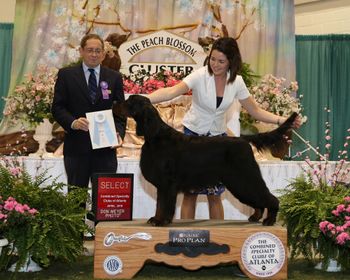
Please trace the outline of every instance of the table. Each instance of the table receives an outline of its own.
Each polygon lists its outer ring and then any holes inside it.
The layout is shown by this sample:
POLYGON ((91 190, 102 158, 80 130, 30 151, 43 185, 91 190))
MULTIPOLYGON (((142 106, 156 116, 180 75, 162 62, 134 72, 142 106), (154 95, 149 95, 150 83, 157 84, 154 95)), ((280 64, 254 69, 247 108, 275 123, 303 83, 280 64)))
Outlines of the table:
MULTIPOLYGON (((118 160, 118 168, 117 173, 130 173, 134 174, 133 218, 138 219, 147 219, 155 214, 156 200, 156 190, 154 186, 145 180, 140 171, 138 158, 122 158, 118 160)), ((260 161, 259 165, 264 179, 271 192, 275 195, 280 195, 279 190, 285 188, 291 180, 302 173, 302 168, 306 163, 302 161, 260 161)), ((22 157, 24 165, 29 173, 34 176, 46 170, 48 171, 48 175, 52 176, 50 180, 56 179, 57 181, 66 183, 67 178, 64 169, 63 158, 48 158, 22 157)), ((226 190, 222 196, 225 215, 225 219, 232 220, 246 220, 253 212, 252 208, 241 203, 226 190)), ((196 211, 196 219, 208 219, 209 217, 206 195, 199 195, 196 211)), ((180 218, 180 208, 183 196, 182 194, 179 194, 177 200, 175 218, 180 218)))

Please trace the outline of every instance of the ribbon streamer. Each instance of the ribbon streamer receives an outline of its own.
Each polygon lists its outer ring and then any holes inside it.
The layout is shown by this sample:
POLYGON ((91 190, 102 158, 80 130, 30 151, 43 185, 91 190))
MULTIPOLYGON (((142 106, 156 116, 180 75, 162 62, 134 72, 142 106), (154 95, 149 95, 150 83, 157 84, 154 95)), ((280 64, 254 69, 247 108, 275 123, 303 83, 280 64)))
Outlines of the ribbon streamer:
POLYGON ((100 141, 101 139, 99 131, 103 131, 105 134, 108 140, 109 144, 112 144, 113 142, 113 136, 112 131, 109 125, 105 115, 102 113, 97 113, 94 117, 94 124, 93 141, 96 145, 100 145, 100 141))

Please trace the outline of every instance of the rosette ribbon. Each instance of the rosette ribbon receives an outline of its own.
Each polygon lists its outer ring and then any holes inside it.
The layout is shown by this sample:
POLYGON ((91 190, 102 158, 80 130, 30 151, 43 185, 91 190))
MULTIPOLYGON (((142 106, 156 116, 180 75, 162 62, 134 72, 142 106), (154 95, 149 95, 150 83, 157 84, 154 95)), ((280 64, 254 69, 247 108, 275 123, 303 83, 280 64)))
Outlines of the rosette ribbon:
POLYGON ((103 99, 109 99, 110 90, 108 90, 108 83, 104 81, 101 81, 100 85, 103 97, 103 99))
POLYGON ((93 138, 93 142, 98 145, 100 144, 100 139, 99 130, 104 131, 109 143, 113 143, 113 136, 112 131, 109 125, 105 115, 102 113, 97 113, 94 117, 94 127, 93 138))

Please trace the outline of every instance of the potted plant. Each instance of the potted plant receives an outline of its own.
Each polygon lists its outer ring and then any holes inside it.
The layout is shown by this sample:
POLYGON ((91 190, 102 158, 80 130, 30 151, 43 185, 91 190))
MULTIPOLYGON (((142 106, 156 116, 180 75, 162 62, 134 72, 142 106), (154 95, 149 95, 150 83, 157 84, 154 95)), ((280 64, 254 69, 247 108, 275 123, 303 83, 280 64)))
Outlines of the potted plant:
POLYGON ((336 252, 337 263, 339 264, 339 267, 350 268, 350 257, 349 259, 350 251, 350 196, 346 196, 341 203, 337 205, 335 209, 331 211, 332 215, 325 220, 320 222, 319 227, 324 236, 327 241, 326 245, 329 245, 330 249, 329 251, 326 247, 324 251, 330 255, 330 257, 333 257, 334 251, 336 252), (336 250, 332 250, 335 246, 336 250))
MULTIPOLYGON (((299 99, 295 96, 298 89, 298 84, 295 82, 286 83, 286 79, 276 77, 270 74, 266 74, 262 79, 250 84, 249 90, 259 106, 265 110, 284 117, 289 117, 294 112, 301 113, 302 109, 299 99)), ((240 114, 241 129, 245 134, 256 133, 260 130, 259 125, 243 108, 240 114)), ((304 116, 302 121, 306 121, 306 117, 304 116)))
POLYGON ((57 68, 50 68, 39 64, 35 75, 29 74, 26 75, 26 80, 16 87, 13 93, 9 97, 5 98, 6 102, 6 106, 4 112, 4 116, 8 116, 13 123, 20 121, 25 124, 29 124, 30 127, 34 128, 46 119, 53 123, 53 118, 51 112, 51 107, 54 90, 54 86, 57 75, 57 68))
POLYGON ((38 141, 39 147, 35 155, 42 156, 46 153, 46 143, 52 139, 53 119, 51 112, 51 107, 54 91, 54 86, 57 74, 57 68, 50 68, 39 64, 35 75, 27 74, 26 77, 27 79, 19 85, 15 87, 14 92, 9 97, 5 98, 6 104, 4 111, 4 116, 8 117, 11 123, 16 125, 19 120, 23 126, 35 129, 34 140, 38 141))
MULTIPOLYGON (((20 240, 22 235, 26 235, 26 234, 31 228, 35 223, 35 217, 38 212, 35 208, 31 208, 26 204, 17 203, 16 199, 10 196, 5 201, 0 195, 0 235, 4 237, 7 241, 3 241, 4 245, 8 245, 8 240, 15 242, 12 245, 16 246, 18 240, 20 240)), ((18 250, 18 255, 20 256, 24 255, 22 251, 23 246, 19 246, 18 250)), ((23 265, 22 258, 20 257, 19 266, 23 265)))
POLYGON ((57 182, 53 179, 47 176, 46 171, 35 177, 31 177, 28 173, 16 159, 10 160, 7 158, 1 160, 0 169, 0 194, 3 201, 15 202, 19 205, 28 205, 24 213, 19 213, 13 212, 9 219, 2 221, 3 234, 11 245, 3 248, 0 259, 0 270, 7 269, 12 263, 16 262, 16 270, 19 270, 28 260, 29 256, 41 266, 46 267, 53 261, 59 259, 70 262, 72 262, 83 253, 83 233, 88 230, 87 224, 83 223, 86 211, 79 206, 88 199, 88 195, 87 190, 71 187, 68 193, 63 192, 65 185, 57 182))
MULTIPOLYGON (((337 239, 338 233, 347 232, 350 224, 346 224, 346 219, 350 219, 345 212, 340 212, 339 205, 346 207, 344 211, 350 210, 348 203, 344 204, 344 198, 348 201, 350 190, 347 184, 349 183, 350 165, 347 159, 347 149, 350 136, 347 136, 344 146, 344 150, 339 153, 342 157, 336 162, 332 163, 328 161, 330 149, 329 143, 326 144, 327 153, 323 156, 323 160, 313 162, 306 158, 305 163, 304 174, 292 181, 287 188, 281 191, 280 202, 280 209, 278 219, 287 227, 288 237, 288 245, 290 249, 292 259, 302 256, 312 263, 322 263, 322 268, 326 270, 329 263, 333 260, 340 264, 342 269, 350 269, 350 252, 347 239, 343 244, 337 243, 337 239), (340 217, 333 217, 336 212, 340 217), (336 218, 343 220, 340 224, 336 218), (330 224, 333 224, 335 228, 331 228, 330 224)), ((330 139, 326 134, 326 141, 330 139)), ((330 133, 327 128, 326 133, 330 133)))

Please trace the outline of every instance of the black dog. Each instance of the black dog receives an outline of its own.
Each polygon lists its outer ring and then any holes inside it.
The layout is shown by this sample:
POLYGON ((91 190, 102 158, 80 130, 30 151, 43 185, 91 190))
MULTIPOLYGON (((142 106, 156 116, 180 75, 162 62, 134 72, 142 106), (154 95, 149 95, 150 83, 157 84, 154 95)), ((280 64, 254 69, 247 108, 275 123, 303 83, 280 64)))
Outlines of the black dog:
POLYGON ((239 137, 197 137, 187 136, 175 130, 164 122, 157 111, 148 98, 138 95, 132 95, 123 104, 113 106, 113 113, 135 118, 136 124, 136 135, 144 136, 145 142, 142 147, 140 163, 141 171, 145 179, 154 185, 157 189, 157 203, 155 216, 150 218, 148 222, 155 226, 161 226, 171 223, 174 215, 177 195, 179 193, 214 185, 220 182, 241 202, 255 208, 255 212, 248 220, 255 223, 261 219, 264 209, 268 210, 267 216, 263 221, 263 225, 271 226, 275 223, 279 205, 278 199, 270 193, 263 179, 258 165, 255 159, 249 141, 259 150, 269 147, 275 147, 286 143, 285 134, 291 127, 297 114, 295 113, 283 124, 278 128, 268 133, 239 137))

